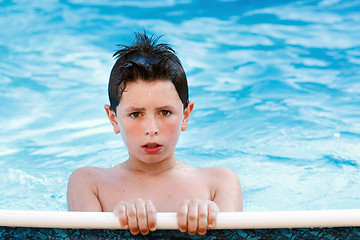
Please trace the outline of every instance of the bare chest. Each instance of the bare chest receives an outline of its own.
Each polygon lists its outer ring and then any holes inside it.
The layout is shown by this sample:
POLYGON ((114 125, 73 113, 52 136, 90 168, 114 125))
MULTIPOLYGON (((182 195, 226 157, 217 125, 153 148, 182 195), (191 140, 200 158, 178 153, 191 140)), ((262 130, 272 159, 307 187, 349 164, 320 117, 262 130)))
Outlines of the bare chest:
POLYGON ((176 212, 182 201, 194 199, 206 199, 211 200, 211 187, 207 181, 199 178, 182 177, 180 178, 150 179, 134 178, 121 181, 108 181, 98 186, 98 192, 99 198, 103 211, 107 212, 112 211, 118 202, 130 200, 138 198, 145 200, 151 200, 158 212, 176 212))

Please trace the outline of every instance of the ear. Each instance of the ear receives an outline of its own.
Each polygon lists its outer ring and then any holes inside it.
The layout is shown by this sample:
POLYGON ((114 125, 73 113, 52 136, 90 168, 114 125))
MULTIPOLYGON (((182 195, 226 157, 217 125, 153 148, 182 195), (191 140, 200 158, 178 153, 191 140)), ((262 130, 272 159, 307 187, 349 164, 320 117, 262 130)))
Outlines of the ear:
POLYGON ((194 102, 192 101, 190 101, 184 111, 184 116, 182 121, 181 130, 184 131, 187 129, 187 125, 192 111, 194 107, 194 102))
POLYGON ((108 117, 113 127, 114 131, 116 134, 120 133, 120 131, 119 126, 117 121, 115 112, 113 110, 110 106, 106 104, 105 106, 104 104, 104 107, 106 111, 108 117))

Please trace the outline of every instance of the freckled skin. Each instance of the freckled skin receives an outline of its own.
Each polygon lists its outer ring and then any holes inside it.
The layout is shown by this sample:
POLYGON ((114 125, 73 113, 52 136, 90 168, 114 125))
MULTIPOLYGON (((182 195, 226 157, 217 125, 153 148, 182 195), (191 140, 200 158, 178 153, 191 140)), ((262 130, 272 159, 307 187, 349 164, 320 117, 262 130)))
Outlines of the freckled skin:
POLYGON ((154 230, 156 220, 152 218, 154 212, 178 212, 179 230, 184 231, 188 230, 191 235, 197 234, 205 234, 208 225, 215 225, 217 211, 242 211, 242 197, 241 188, 236 174, 229 169, 217 167, 197 169, 178 161, 174 154, 176 145, 181 131, 185 131, 194 105, 191 101, 185 110, 174 86, 170 81, 158 80, 152 82, 138 81, 127 84, 125 91, 115 113, 106 104, 105 109, 116 134, 120 133, 128 150, 129 158, 123 163, 111 168, 97 168, 93 167, 81 168, 74 172, 70 178, 68 186, 68 204, 69 210, 78 211, 102 211, 109 212, 113 211, 119 216, 120 222, 125 229, 130 229, 131 233, 136 234, 140 232, 145 235, 151 230, 154 230), (134 209, 141 213, 148 214, 148 220, 145 220, 145 227, 140 220, 132 222, 131 213, 134 209), (203 222, 198 219, 197 213, 206 209, 209 219, 203 222), (160 146, 158 151, 154 153, 148 153, 145 148, 150 147, 148 143, 155 146, 160 146), (193 222, 185 219, 195 213, 197 220, 193 222))

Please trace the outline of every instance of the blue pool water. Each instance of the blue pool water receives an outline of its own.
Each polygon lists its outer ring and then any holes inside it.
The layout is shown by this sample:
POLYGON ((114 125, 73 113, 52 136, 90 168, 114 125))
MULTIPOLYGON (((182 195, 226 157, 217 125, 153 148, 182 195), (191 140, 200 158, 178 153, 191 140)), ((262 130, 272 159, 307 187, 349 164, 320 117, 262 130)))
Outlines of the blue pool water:
POLYGON ((307 1, 158 0, 144 1, 62 0, 40 1, 0 0, 0 209, 66 210, 66 186, 69 175, 77 168, 90 165, 109 167, 125 160, 127 153, 120 136, 114 134, 102 106, 107 103, 107 80, 114 61, 111 57, 119 43, 127 43, 133 36, 133 31, 146 29, 151 34, 165 35, 162 39, 175 47, 188 75, 191 99, 195 101, 195 110, 188 130, 182 134, 176 153, 179 159, 194 166, 227 166, 236 171, 243 185, 244 211, 298 210, 360 208, 360 1, 343 1, 337 0, 307 1))

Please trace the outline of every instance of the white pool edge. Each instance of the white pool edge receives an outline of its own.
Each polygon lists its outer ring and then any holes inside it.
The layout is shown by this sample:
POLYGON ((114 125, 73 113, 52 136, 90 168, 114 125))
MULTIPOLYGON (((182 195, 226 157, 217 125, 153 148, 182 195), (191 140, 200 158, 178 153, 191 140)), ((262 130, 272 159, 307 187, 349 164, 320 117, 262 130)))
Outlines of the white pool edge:
MULTIPOLYGON (((262 212, 221 212, 218 216, 216 229, 260 229, 283 228, 313 228, 336 227, 360 227, 360 209, 348 209, 344 210, 327 210, 305 211, 284 211, 262 212)), ((0 210, 0 226, 15 227, 55 228, 90 229, 120 229, 120 225, 115 215, 110 212, 71 212, 49 211, 8 210, 0 210)), ((168 230, 177 229, 177 224, 176 213, 170 212, 161 212, 157 214, 157 229, 168 230)))

